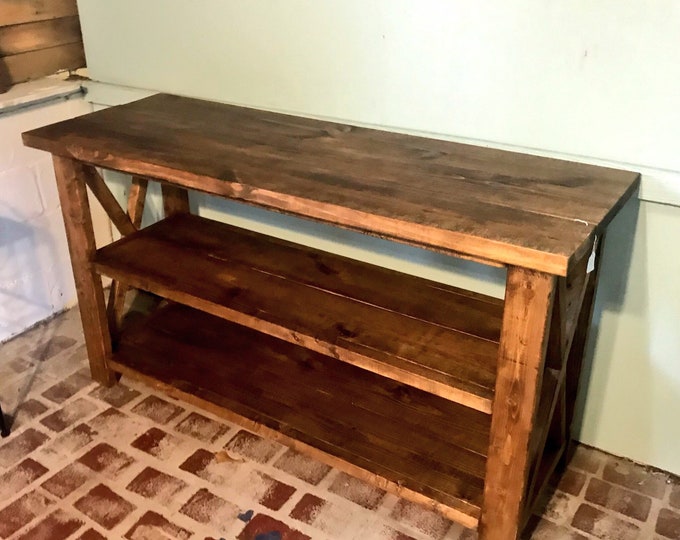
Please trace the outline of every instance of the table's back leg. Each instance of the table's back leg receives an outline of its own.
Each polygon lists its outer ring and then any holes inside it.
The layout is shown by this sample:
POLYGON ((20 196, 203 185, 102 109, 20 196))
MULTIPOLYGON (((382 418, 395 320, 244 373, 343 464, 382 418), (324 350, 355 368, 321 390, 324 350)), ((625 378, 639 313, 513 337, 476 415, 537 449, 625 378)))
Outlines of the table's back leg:
POLYGON ((116 382, 115 374, 107 367, 107 359, 111 352, 111 338, 107 321, 106 308, 101 278, 95 271, 92 263, 96 248, 85 178, 92 174, 91 167, 72 159, 53 155, 54 166, 60 202, 64 220, 82 322, 92 377, 101 384, 109 386, 116 382))
POLYGON ((513 540, 519 536, 529 469, 529 446, 532 434, 540 392, 556 279, 553 275, 511 266, 508 270, 505 304, 498 361, 497 378, 492 417, 489 453, 487 463, 483 505, 479 527, 479 540, 513 540))
POLYGON ((0 436, 5 437, 9 436, 9 429, 7 424, 6 424, 4 415, 0 404, 0 436))
POLYGON ((185 188, 169 184, 161 183, 161 187, 165 218, 176 214, 185 213, 190 213, 189 199, 188 192, 185 188))
POLYGON ((605 237, 603 233, 598 239, 595 255, 594 267, 590 271, 575 327, 573 336, 567 358, 565 385, 565 427, 567 439, 567 448, 560 465, 564 468, 573 455, 573 424, 578 391, 586 346, 592 320, 595 297, 599 278, 599 272, 605 237))
MULTIPOLYGON (((127 209, 127 214, 135 230, 139 230, 142 223, 148 186, 148 179, 133 176, 128 194, 127 209)), ((117 280, 113 280, 111 286, 107 310, 110 328, 115 340, 118 337, 124 316, 126 295, 129 289, 127 285, 117 280)))

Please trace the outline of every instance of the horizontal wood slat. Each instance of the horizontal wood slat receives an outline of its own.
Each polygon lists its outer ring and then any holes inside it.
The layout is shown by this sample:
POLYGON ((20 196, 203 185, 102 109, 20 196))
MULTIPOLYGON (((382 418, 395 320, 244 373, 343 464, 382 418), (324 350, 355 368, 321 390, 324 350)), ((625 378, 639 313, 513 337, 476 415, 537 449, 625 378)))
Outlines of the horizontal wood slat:
POLYGON ((8 56, 82 41, 80 25, 78 16, 72 16, 24 24, 0 27, 0 57, 8 56))
POLYGON ((470 526, 475 526, 479 514, 489 433, 489 416, 345 364, 324 356, 174 303, 157 312, 140 326, 124 331, 110 366, 128 375, 150 377, 202 405, 211 404, 217 413, 246 420, 247 427, 283 440, 316 448, 316 456, 401 495, 423 502, 423 495, 432 499, 445 514, 470 526))
POLYGON ((14 25, 31 22, 78 15, 76 0, 0 0, 0 26, 14 25))
POLYGON ((496 263, 526 267, 562 276, 592 245, 593 235, 600 231, 637 188, 640 176, 635 173, 387 132, 174 96, 161 94, 23 134, 25 144, 100 166, 167 181, 178 185, 392 239, 496 263))
POLYGON ((5 57, 0 60, 0 70, 4 70, 9 79, 13 84, 49 75, 62 70, 72 70, 85 66, 85 55, 82 42, 78 42, 5 57))
POLYGON ((349 260, 337 256, 259 235, 192 215, 180 215, 142 230, 100 250, 95 257, 95 266, 99 272, 131 285, 245 325, 463 404, 487 413, 491 411, 502 313, 502 301, 349 260))

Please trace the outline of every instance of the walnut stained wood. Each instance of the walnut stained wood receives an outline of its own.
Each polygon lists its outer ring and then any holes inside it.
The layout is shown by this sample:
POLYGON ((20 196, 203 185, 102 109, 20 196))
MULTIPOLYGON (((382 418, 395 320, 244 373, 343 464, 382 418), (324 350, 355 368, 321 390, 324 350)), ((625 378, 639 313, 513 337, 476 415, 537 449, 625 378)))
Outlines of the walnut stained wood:
POLYGON ((123 373, 135 371, 232 412, 251 421, 257 432, 274 431, 285 438, 322 450, 317 456, 337 466, 340 459, 350 465, 350 470, 363 469, 361 476, 381 475, 385 488, 405 494, 410 491, 427 495, 456 519, 474 525, 479 512, 489 429, 489 416, 398 383, 387 383, 383 378, 345 364, 339 364, 330 358, 235 325, 213 316, 175 304, 159 311, 143 324, 124 331, 112 361, 123 373))
MULTIPOLYGON (((136 177, 132 177, 131 183, 128 195, 127 215, 134 229, 137 230, 141 227, 142 220, 148 186, 148 180, 136 177)), ((107 314, 112 334, 118 335, 121 324, 124 311, 126 296, 130 286, 118 280, 114 280, 111 285, 110 292, 109 301, 107 305, 107 314)))
POLYGON ((59 197, 64 221, 74 275, 79 307, 92 376, 101 384, 109 386, 115 382, 115 374, 108 369, 106 362, 111 353, 112 348, 108 325, 101 277, 94 270, 92 263, 96 247, 86 187, 85 178, 97 173, 92 167, 60 156, 54 156, 53 161, 59 197))
POLYGON ((503 303, 498 300, 390 271, 242 230, 195 216, 183 215, 154 225, 100 250, 94 263, 99 272, 139 288, 214 314, 403 382, 485 412, 491 411, 503 303))
POLYGON ((528 476, 530 439, 533 431, 542 380, 542 375, 556 278, 548 274, 517 268, 508 271, 506 290, 506 302, 504 314, 489 451, 490 458, 487 464, 485 491, 485 507, 480 522, 480 533, 488 540, 515 538, 519 533, 520 519, 528 476))
POLYGON ((595 234, 604 227, 638 186, 639 174, 314 120, 161 94, 25 133, 24 141, 31 146, 100 166, 139 175, 393 239, 509 265, 517 265, 565 276, 572 261, 587 251, 595 234))
POLYGON ((128 235, 135 232, 136 228, 133 224, 130 217, 120 206, 100 175, 93 167, 87 168, 87 175, 85 178, 85 182, 106 212, 113 224, 122 235, 128 235))
POLYGON ((598 258, 608 223, 639 185, 638 174, 229 106, 159 94, 144 100, 24 133, 24 143, 55 153, 55 166, 93 376, 104 383, 114 382, 116 373, 135 376, 414 501, 423 503, 468 526, 479 524, 479 540, 516 540, 549 478, 569 454, 573 409, 598 277, 599 259, 590 275, 585 266, 597 238, 598 258), (270 238, 190 215, 188 188, 508 268, 504 302, 270 238), (171 300, 137 324, 119 329, 121 293, 130 284, 171 300), (125 238, 95 252, 85 182, 90 185, 125 238), (93 166, 136 174, 126 214, 115 201, 93 166), (146 187, 141 177, 161 182, 166 219, 139 231, 146 187), (109 306, 109 329, 99 271, 116 279, 109 306))
POLYGON ((164 210, 165 217, 170 217, 179 214, 190 212, 188 193, 186 189, 179 188, 179 187, 166 184, 162 184, 161 187, 164 210))

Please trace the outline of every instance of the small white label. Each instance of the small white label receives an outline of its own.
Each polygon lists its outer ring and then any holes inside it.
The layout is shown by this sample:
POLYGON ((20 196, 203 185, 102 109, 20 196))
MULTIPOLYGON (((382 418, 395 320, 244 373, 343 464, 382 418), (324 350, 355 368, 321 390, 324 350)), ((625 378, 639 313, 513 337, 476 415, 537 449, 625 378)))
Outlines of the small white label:
POLYGON ((587 263, 587 270, 586 268, 587 273, 591 273, 595 268, 596 256, 596 250, 598 243, 598 238, 596 237, 594 241, 593 247, 589 259, 587 263))

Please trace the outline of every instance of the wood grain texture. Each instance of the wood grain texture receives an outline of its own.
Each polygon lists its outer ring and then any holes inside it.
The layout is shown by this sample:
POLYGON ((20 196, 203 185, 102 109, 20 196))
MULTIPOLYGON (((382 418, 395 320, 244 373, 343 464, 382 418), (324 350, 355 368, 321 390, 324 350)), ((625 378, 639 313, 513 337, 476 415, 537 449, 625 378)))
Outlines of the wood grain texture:
MULTIPOLYGON (((548 481, 558 465, 560 459, 564 459, 567 447, 571 440, 571 418, 566 417, 570 404, 567 399, 567 383, 571 350, 579 319, 592 308, 584 304, 584 300, 590 287, 589 281, 593 274, 587 272, 589 254, 585 254, 582 259, 573 265, 568 276, 557 278, 541 392, 535 425, 531 435, 528 458, 530 465, 525 502, 521 521, 522 525, 528 521, 535 506, 540 503, 542 495, 549 487, 548 481)), ((580 372, 580 365, 570 367, 580 372)))
MULTIPOLYGON (((148 180, 133 176, 129 190, 127 205, 127 215, 135 230, 137 230, 141 227, 148 185, 148 180)), ((129 286, 118 280, 114 280, 111 285, 109 299, 107 306, 107 313, 112 334, 117 337, 124 314, 125 301, 129 286)))
POLYGON ((117 280, 256 329, 485 412, 490 412, 494 386, 502 305, 500 301, 315 250, 249 232, 192 215, 181 215, 154 225, 100 250, 96 258, 97 270, 117 280))
POLYGON ((555 286, 555 276, 515 267, 508 270, 506 289, 506 299, 499 352, 497 380, 493 410, 484 495, 484 505, 479 525, 480 537, 486 540, 511 540, 518 537, 524 505, 530 464, 529 450, 531 437, 535 427, 536 413, 542 386, 542 378, 555 286))
POLYGON ((82 41, 79 19, 77 16, 67 17, 4 27, 0 27, 0 57, 18 54, 66 44, 77 43, 82 41))
POLYGON ((91 167, 63 157, 54 156, 53 160, 58 191, 63 216, 75 281, 78 302, 92 376, 95 380, 104 385, 109 386, 116 382, 114 374, 106 365, 112 349, 101 278, 94 270, 92 263, 96 248, 85 179, 94 172, 91 167))
POLYGON ((15 25, 37 21, 47 20, 64 17, 75 16, 78 14, 76 0, 0 0, 0 26, 15 25))
POLYGON ((0 61, 9 80, 14 84, 50 75, 63 70, 73 70, 85 66, 85 55, 82 42, 77 42, 4 57, 0 61))
POLYGON ((122 209, 99 173, 92 167, 88 167, 85 182, 99 202, 114 225, 123 236, 134 233, 136 230, 128 214, 122 209))
POLYGON ((572 437, 573 424, 578 391, 588 336, 590 331, 597 288, 600 277, 601 258, 605 243, 606 233, 603 232, 598 239, 594 269, 588 277, 582 300, 580 311, 575 315, 576 323, 573 333, 571 344, 568 354, 565 377, 565 419, 568 442, 568 447, 565 453, 564 466, 572 456, 574 447, 572 437))
POLYGON ((180 187, 164 183, 162 183, 161 188, 163 203, 165 217, 170 217, 177 214, 188 213, 190 212, 188 191, 180 187))
POLYGON ((638 186, 640 176, 635 173, 374 130, 161 94, 127 105, 115 107, 23 134, 25 144, 109 168, 158 179, 183 186, 393 239, 504 264, 523 266, 565 276, 571 263, 587 250, 594 234, 602 229, 638 186))
POLYGON ((548 481, 557 463, 554 459, 557 454, 562 455, 566 446, 566 441, 564 437, 563 410, 561 409, 564 384, 563 375, 549 368, 544 371, 541 391, 534 428, 530 436, 530 444, 527 459, 529 466, 524 498, 520 514, 519 529, 521 530, 530 518, 533 512, 542 501, 540 496, 550 487, 548 481), (550 463, 545 463, 546 458, 550 463))
POLYGON ((123 373, 143 376, 180 391, 182 395, 213 405, 214 410, 258 432, 269 435, 306 451, 313 447, 315 456, 402 496, 422 502, 428 497, 431 505, 453 518, 474 527, 479 514, 489 430, 489 416, 385 379, 310 351, 232 324, 207 314, 175 304, 158 312, 142 325, 124 332, 112 362, 123 373))
POLYGON ((131 183, 128 195, 127 211, 130 219, 135 229, 140 229, 142 222, 148 185, 148 180, 143 178, 133 177, 131 183))
POLYGON ((112 340, 115 343, 118 338, 120 328, 124 314, 125 301, 129 287, 118 280, 113 280, 110 286, 108 299, 106 307, 108 323, 112 340))

